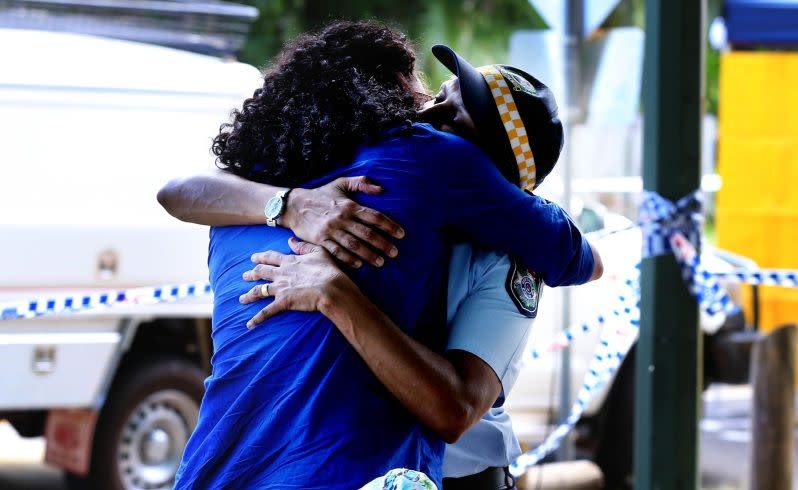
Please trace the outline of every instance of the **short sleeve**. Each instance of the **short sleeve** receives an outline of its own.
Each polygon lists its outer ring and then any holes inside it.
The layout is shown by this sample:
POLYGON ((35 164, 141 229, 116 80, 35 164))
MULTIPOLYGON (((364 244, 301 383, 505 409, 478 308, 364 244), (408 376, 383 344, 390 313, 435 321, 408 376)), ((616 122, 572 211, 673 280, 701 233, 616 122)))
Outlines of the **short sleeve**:
POLYGON ((500 406, 516 381, 521 368, 523 355, 533 320, 521 313, 510 297, 506 287, 507 279, 512 269, 509 257, 489 252, 476 252, 475 261, 481 262, 472 268, 479 272, 481 277, 474 277, 473 286, 459 306, 449 326, 450 331, 446 350, 462 350, 477 356, 492 368, 502 385, 502 393, 494 406, 500 406))

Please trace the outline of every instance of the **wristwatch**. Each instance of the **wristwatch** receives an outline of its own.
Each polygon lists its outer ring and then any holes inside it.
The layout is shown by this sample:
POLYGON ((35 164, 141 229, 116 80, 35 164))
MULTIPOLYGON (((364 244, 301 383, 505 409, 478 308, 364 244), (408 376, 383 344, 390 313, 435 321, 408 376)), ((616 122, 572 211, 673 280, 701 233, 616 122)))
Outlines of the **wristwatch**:
POLYGON ((267 202, 264 209, 264 213, 267 219, 266 221, 267 225, 273 227, 278 225, 277 220, 281 217, 285 210, 287 204, 288 196, 293 189, 287 189, 279 192, 267 202))

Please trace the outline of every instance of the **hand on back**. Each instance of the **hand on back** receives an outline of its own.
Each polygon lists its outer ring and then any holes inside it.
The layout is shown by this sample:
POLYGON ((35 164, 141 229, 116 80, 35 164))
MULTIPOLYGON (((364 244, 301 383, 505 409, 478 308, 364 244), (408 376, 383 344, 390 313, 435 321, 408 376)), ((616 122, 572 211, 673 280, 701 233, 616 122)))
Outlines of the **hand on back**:
POLYGON ((352 193, 360 192, 370 195, 379 194, 383 189, 362 176, 340 178, 315 189, 296 189, 291 193, 286 210, 281 223, 292 230, 300 239, 310 243, 320 245, 341 262, 355 268, 362 266, 364 261, 378 267, 384 264, 385 257, 392 258, 398 256, 398 249, 389 238, 400 239, 404 237, 404 230, 397 223, 378 211, 361 205, 349 197, 352 193))

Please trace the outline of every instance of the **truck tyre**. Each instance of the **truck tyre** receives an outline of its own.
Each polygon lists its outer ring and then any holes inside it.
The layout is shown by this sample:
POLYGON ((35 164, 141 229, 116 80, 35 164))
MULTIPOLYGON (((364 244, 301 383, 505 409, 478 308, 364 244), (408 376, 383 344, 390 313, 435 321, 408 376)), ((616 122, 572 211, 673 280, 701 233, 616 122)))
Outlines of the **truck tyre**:
POLYGON ((67 473, 67 482, 70 489, 145 490, 172 489, 174 477, 180 462, 185 445, 196 424, 200 402, 204 391, 204 374, 199 367, 183 359, 174 357, 139 358, 125 362, 116 378, 99 416, 94 436, 90 473, 84 477, 67 473))

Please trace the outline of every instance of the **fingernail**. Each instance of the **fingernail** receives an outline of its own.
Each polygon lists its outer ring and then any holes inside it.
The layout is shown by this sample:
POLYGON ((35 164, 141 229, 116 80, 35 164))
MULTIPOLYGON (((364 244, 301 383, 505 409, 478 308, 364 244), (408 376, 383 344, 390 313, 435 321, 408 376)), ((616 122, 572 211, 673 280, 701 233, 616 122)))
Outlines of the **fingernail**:
POLYGON ((247 322, 246 327, 247 325, 247 328, 251 330, 252 329, 254 325, 253 326, 252 322, 247 322))
POLYGON ((354 262, 353 267, 358 268, 360 268, 362 266, 362 262, 358 260, 354 262))
POLYGON ((249 278, 249 274, 250 273, 246 272, 242 274, 242 278, 245 280, 248 280, 249 278))
POLYGON ((239 297, 239 302, 242 303, 244 302, 244 297, 243 295, 239 297))
POLYGON ((390 257, 395 258, 398 254, 398 249, 395 247, 394 247, 390 249, 389 254, 390 257))
POLYGON ((402 229, 398 229, 395 234, 396 238, 404 238, 405 234, 405 231, 402 229))
POLYGON ((378 267, 380 267, 384 264, 384 260, 382 257, 378 257, 375 261, 375 265, 378 267))

